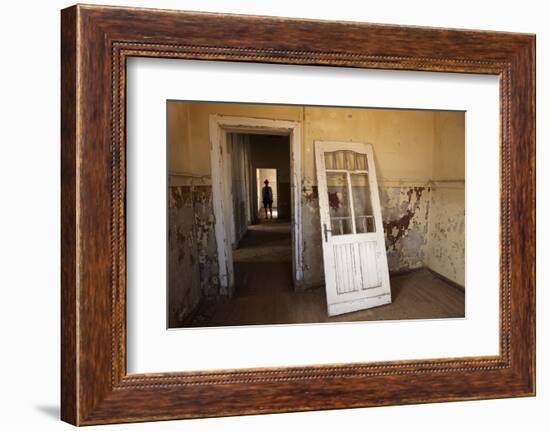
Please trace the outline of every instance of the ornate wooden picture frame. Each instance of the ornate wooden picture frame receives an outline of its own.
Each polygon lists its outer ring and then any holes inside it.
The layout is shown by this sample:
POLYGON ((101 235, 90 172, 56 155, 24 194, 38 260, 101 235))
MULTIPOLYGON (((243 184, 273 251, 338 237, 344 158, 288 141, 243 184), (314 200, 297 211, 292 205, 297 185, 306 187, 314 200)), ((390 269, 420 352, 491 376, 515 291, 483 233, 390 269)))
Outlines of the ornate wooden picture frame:
POLYGON ((359 407, 525 396, 535 395, 535 35, 338 22, 78 5, 62 11, 61 42, 62 235, 61 416, 64 421, 79 425, 359 407), (490 74, 500 77, 500 149, 501 153, 500 238, 500 355, 494 356, 237 370, 143 374, 126 374, 125 150, 126 60, 131 56, 307 65, 325 65, 360 68, 490 74))

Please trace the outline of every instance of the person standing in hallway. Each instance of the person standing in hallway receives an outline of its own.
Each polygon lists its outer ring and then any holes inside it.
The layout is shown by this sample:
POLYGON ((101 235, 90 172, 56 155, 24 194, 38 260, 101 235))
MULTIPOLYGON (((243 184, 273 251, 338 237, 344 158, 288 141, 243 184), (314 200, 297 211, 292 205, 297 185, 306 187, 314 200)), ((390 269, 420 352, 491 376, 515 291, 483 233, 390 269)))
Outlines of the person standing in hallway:
POLYGON ((273 194, 272 189, 269 185, 269 181, 266 179, 264 182, 265 185, 262 190, 262 199, 265 211, 265 217, 267 220, 268 216, 268 208, 269 210, 270 218, 273 218, 272 214, 273 194))

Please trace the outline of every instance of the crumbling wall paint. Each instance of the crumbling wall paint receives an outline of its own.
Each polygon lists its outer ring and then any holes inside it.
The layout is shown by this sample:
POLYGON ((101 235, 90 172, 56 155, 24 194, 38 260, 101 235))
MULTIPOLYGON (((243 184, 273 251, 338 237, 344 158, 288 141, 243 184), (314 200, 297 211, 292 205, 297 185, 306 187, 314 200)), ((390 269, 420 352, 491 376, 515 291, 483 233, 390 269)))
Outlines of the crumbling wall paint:
POLYGON ((214 217, 212 205, 212 190, 210 185, 193 185, 189 182, 180 178, 172 182, 181 183, 169 186, 168 201, 168 260, 169 312, 170 326, 176 326, 187 318, 194 310, 201 300, 220 297, 219 275, 214 228, 214 217))
POLYGON ((460 285, 465 287, 465 117, 464 112, 440 112, 434 119, 435 136, 433 154, 433 188, 430 216, 428 242, 428 255, 425 263, 430 269, 442 275, 460 285))
POLYGON ((211 186, 193 186, 193 198, 195 222, 195 228, 197 239, 197 247, 198 263, 200 274, 200 288, 203 298, 211 298, 215 299, 221 296, 219 278, 219 271, 217 255, 217 246, 215 234, 215 219, 213 210, 212 195, 212 190, 211 186))
POLYGON ((168 303, 169 309, 169 326, 173 327, 183 320, 193 311, 200 301, 200 274, 196 255, 197 243, 196 232, 194 228, 194 216, 192 192, 189 187, 181 186, 169 187, 168 202, 168 273, 169 299, 168 303))
POLYGON ((384 229, 389 270, 395 272, 423 267, 426 253, 428 226, 428 218, 431 188, 426 184, 421 185, 414 183, 397 185, 385 184, 380 185, 381 209, 384 229))
MULTIPOLYGON (((431 202, 430 196, 431 188, 428 182, 424 183, 414 182, 409 183, 401 182, 397 184, 379 184, 379 190, 389 269, 391 273, 423 267, 427 253, 428 233, 428 218, 431 202)), ((308 286, 323 284, 324 274, 322 252, 322 235, 319 217, 319 203, 317 186, 312 186, 306 177, 302 187, 304 231, 304 283, 308 286)))
POLYGON ((436 184, 432 192, 432 200, 430 212, 430 224, 427 259, 426 263, 429 268, 462 286, 465 286, 465 213, 464 200, 465 196, 464 183, 457 182, 453 183, 436 184))
POLYGON ((302 283, 298 287, 303 289, 322 285, 324 281, 324 274, 322 244, 322 235, 320 225, 320 218, 318 189, 311 177, 302 177, 302 203, 302 223, 303 245, 302 249, 303 275, 302 283))
MULTIPOLYGON (((392 182, 382 182, 379 186, 380 201, 389 271, 394 273, 427 266, 431 269, 464 287, 464 186, 455 188, 437 186, 432 182, 401 182, 396 184, 392 182)), ((306 180, 307 186, 302 188, 302 209, 304 241, 304 285, 311 286, 322 284, 324 279, 322 248, 322 235, 319 218, 319 198, 317 188, 306 180)))

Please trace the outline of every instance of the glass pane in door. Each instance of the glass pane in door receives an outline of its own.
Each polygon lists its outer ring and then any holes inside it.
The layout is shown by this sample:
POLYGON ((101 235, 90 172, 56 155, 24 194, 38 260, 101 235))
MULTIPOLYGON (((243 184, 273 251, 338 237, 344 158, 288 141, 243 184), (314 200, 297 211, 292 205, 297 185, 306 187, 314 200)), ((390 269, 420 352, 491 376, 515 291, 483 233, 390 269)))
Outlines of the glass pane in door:
POLYGON ((339 150, 332 152, 325 152, 325 168, 331 170, 329 169, 347 170, 351 171, 358 170, 367 170, 367 159, 365 154, 359 153, 349 150, 339 150))
POLYGON ((347 182, 347 176, 345 173, 333 172, 327 172, 327 182, 329 210, 332 235, 339 235, 352 234, 353 232, 352 213, 351 215, 350 201, 347 182))
POLYGON ((375 232, 374 214, 373 211, 371 197, 371 191, 368 178, 368 174, 357 174, 351 173, 350 177, 353 199, 356 227, 357 233, 366 233, 375 232))

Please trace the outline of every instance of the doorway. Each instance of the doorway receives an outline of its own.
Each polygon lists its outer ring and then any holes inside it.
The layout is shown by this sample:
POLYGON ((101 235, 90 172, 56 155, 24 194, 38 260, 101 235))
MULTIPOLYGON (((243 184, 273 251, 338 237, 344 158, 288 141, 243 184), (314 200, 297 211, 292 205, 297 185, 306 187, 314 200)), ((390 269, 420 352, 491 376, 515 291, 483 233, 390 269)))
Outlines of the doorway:
POLYGON ((240 306, 224 308, 218 307, 211 310, 215 315, 209 316, 210 322, 231 321, 233 317, 225 315, 226 312, 238 312, 238 320, 276 322, 288 306, 281 304, 281 297, 293 296, 292 263, 292 243, 290 203, 290 159, 289 136, 255 134, 251 135, 231 133, 230 141, 243 140, 249 144, 249 163, 254 173, 254 187, 250 187, 256 210, 256 217, 249 221, 245 233, 233 249, 233 271, 235 279, 233 298, 230 302, 240 306))
POLYGON ((275 167, 278 173, 277 186, 277 221, 286 221, 290 235, 291 285, 298 288, 303 279, 302 264, 302 251, 303 247, 301 223, 300 187, 301 179, 301 124, 294 121, 225 116, 215 114, 210 116, 210 147, 211 153, 213 206, 215 218, 215 228, 219 269, 219 278, 221 291, 231 298, 235 292, 234 252, 242 241, 246 232, 259 223, 258 186, 254 169, 261 168, 275 168, 269 154, 263 154, 265 160, 252 168, 250 151, 256 141, 263 141, 266 148, 276 141, 285 142, 287 147, 285 185, 283 186, 283 173, 279 167, 275 167), (241 199, 236 198, 234 194, 239 194, 241 199), (247 221, 243 229, 243 220, 247 221))
MULTIPOLYGON (((240 319, 257 320, 257 314, 274 313, 269 320, 275 320, 279 311, 278 307, 267 307, 266 304, 275 304, 282 295, 293 293, 292 268, 292 245, 290 201, 290 144, 288 135, 253 134, 228 132, 227 138, 228 148, 233 160, 238 159, 243 160, 246 164, 237 163, 237 169, 233 169, 233 188, 232 192, 236 225, 235 230, 240 233, 233 247, 233 262, 234 284, 233 301, 245 301, 248 305, 239 309, 240 319), (242 206, 249 206, 248 212, 254 216, 247 220, 242 214, 247 211, 242 206), (250 190, 243 191, 242 183, 250 190), (252 195, 256 196, 254 200, 246 199, 252 195), (254 181, 246 181, 247 176, 254 181)), ((210 316, 213 321, 223 320, 225 316, 210 316)))

